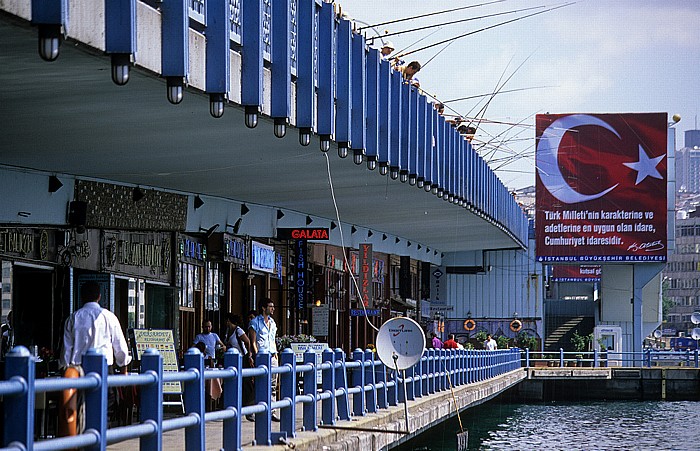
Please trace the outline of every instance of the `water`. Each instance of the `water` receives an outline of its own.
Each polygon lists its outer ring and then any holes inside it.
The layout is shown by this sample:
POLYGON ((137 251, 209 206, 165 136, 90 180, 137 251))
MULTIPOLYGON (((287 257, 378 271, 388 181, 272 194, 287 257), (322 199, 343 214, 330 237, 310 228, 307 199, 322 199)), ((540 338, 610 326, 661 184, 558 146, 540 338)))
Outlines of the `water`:
MULTIPOLYGON (((685 450, 700 449, 700 402, 632 401, 596 401, 583 403, 511 404, 489 403, 472 408, 461 414, 462 424, 469 434, 469 450, 685 450)), ((456 416, 397 448, 402 451, 424 450, 437 451, 456 451, 456 433, 460 430, 456 416)))

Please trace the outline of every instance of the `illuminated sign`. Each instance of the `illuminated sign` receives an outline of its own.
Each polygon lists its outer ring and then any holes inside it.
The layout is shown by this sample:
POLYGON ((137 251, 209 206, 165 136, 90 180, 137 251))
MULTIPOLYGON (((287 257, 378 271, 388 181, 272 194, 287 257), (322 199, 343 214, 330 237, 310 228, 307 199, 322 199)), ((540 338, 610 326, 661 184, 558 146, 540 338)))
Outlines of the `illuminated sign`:
POLYGON ((269 273, 275 273, 276 261, 274 247, 253 241, 251 243, 251 248, 252 262, 251 269, 269 273))
POLYGON ((301 319, 306 317, 307 298, 306 294, 308 281, 307 278, 307 240, 297 240, 295 248, 296 253, 295 272, 295 290, 297 301, 297 308, 301 319))
POLYGON ((373 270, 372 263, 373 261, 372 244, 363 243, 359 245, 360 263, 360 275, 359 279, 360 297, 365 307, 373 307, 373 286, 372 282, 373 278, 373 270))
POLYGON ((315 240, 329 240, 329 228, 277 228, 277 238, 280 239, 315 240))

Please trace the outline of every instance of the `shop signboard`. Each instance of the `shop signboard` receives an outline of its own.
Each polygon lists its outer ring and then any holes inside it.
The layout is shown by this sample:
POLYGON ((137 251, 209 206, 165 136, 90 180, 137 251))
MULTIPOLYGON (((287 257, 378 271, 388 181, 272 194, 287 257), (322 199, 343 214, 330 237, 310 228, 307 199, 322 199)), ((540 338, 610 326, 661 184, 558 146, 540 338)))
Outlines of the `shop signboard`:
POLYGON ((30 261, 50 263, 60 263, 58 257, 59 231, 62 238, 63 236, 63 231, 52 229, 12 228, 0 228, 0 257, 16 258, 30 261))
POLYGON ((172 235, 167 232, 140 232, 114 231, 104 230, 102 234, 102 242, 101 254, 102 270, 107 272, 158 281, 168 284, 172 284, 172 235))
MULTIPOLYGON (((132 353, 135 357, 135 359, 140 361, 143 353, 150 348, 157 350, 159 354, 163 357, 163 371, 175 373, 179 371, 173 331, 168 329, 129 329, 130 337, 133 348, 132 353)), ((180 382, 163 382, 163 394, 182 394, 182 388, 180 382)))

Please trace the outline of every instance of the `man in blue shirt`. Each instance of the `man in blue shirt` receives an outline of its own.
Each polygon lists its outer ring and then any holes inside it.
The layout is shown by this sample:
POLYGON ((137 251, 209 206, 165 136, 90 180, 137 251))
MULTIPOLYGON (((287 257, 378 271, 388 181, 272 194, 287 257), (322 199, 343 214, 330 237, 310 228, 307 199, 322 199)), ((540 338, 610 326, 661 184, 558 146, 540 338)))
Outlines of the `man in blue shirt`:
MULTIPOLYGON (((274 302, 270 299, 266 298, 261 306, 263 312, 253 319, 249 325, 249 331, 252 351, 255 355, 259 352, 263 352, 271 354, 272 367, 278 367, 278 358, 276 342, 277 326, 272 316, 275 308, 274 302)), ((272 392, 272 400, 275 401, 277 397, 277 375, 273 375, 271 384, 272 392)), ((273 412, 272 417, 273 421, 279 421, 279 417, 273 412)), ((249 421, 252 418, 248 417, 249 421)))
POLYGON ((210 359, 214 360, 216 357, 216 346, 218 345, 222 347, 225 352, 226 346, 217 334, 211 331, 212 327, 211 321, 205 320, 202 324, 202 334, 197 334, 194 340, 194 345, 195 345, 201 342, 205 345, 205 360, 210 359))

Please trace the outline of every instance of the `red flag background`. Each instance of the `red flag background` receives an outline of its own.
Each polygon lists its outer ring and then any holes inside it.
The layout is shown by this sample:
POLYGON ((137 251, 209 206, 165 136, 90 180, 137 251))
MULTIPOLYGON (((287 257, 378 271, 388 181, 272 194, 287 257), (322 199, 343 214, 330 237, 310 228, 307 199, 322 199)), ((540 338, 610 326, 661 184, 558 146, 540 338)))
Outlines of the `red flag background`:
POLYGON ((581 114, 537 115, 536 120, 536 253, 539 262, 572 261, 666 261, 667 191, 667 115, 663 113, 644 113, 640 114, 581 114))

